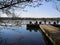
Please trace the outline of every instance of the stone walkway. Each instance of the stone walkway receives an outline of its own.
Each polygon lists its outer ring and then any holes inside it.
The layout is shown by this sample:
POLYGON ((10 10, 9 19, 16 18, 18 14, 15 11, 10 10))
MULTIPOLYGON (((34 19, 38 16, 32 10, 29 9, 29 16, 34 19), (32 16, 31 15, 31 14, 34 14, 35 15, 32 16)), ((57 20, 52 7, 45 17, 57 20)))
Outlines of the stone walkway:
POLYGON ((42 30, 51 41, 54 45, 60 45, 60 28, 55 27, 50 25, 40 25, 40 27, 42 30))

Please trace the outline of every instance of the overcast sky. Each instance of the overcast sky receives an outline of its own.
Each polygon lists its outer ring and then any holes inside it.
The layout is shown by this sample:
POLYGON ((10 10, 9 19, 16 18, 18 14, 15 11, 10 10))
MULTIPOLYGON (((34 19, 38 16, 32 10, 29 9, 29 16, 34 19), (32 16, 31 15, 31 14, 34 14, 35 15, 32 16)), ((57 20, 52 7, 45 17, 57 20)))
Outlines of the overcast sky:
MULTIPOLYGON (((31 7, 30 8, 28 7, 24 8, 28 11, 26 12, 25 12, 18 10, 15 12, 21 17, 29 17, 40 18, 45 17, 43 18, 50 17, 60 17, 60 12, 58 12, 55 8, 54 4, 51 2, 44 2, 44 4, 40 6, 35 8, 31 7)), ((6 17, 5 13, 3 16, 2 14, 2 17, 6 17)))

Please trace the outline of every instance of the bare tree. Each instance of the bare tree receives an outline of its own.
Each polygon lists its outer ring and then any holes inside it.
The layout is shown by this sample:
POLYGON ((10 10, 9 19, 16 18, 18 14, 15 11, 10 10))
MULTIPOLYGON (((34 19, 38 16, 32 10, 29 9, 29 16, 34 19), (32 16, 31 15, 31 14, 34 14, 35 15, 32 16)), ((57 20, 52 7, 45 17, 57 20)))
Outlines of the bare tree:
POLYGON ((31 7, 35 7, 43 4, 41 2, 43 1, 41 0, 0 0, 0 11, 2 11, 2 12, 7 14, 7 16, 13 15, 11 16, 15 17, 16 16, 13 12, 13 10, 15 10, 19 8, 19 9, 23 9, 27 6, 31 7))

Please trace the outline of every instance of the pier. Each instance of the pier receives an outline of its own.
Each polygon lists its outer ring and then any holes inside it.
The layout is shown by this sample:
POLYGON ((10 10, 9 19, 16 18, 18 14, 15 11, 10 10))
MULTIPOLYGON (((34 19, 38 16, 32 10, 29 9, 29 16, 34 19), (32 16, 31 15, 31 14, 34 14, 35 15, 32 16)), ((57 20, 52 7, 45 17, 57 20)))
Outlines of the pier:
POLYGON ((48 25, 40 25, 40 27, 42 31, 49 39, 54 45, 60 45, 60 28, 54 27, 56 26, 48 25))
POLYGON ((35 27, 35 28, 39 27, 46 37, 50 40, 53 45, 60 45, 60 26, 59 21, 55 21, 51 24, 50 20, 47 25, 46 21, 41 22, 40 20, 40 22, 36 24, 37 21, 36 20, 34 24, 32 24, 31 20, 30 23, 26 26, 29 27, 35 27), (44 23, 43 24, 43 22, 44 22, 44 23))

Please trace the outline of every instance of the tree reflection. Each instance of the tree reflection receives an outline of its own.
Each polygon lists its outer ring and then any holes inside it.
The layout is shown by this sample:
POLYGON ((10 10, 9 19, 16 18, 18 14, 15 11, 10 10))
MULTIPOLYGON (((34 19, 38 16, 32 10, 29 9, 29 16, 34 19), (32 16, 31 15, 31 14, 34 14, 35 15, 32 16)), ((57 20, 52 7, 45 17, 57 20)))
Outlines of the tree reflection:
POLYGON ((7 20, 9 19, 5 20, 0 20, 0 26, 5 26, 6 27, 11 26, 9 27, 16 26, 21 26, 22 20, 16 20, 18 19, 14 20, 13 19, 11 20, 7 20))

